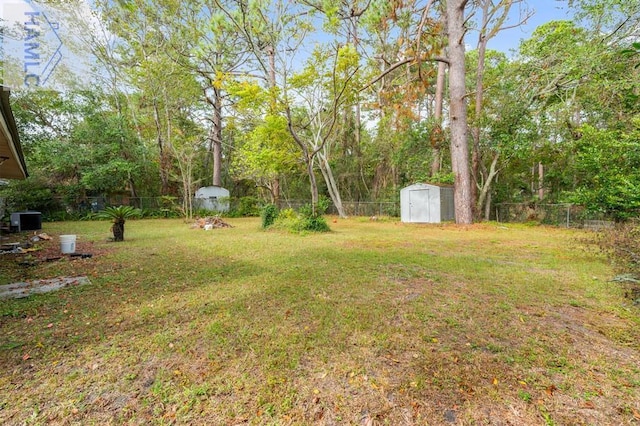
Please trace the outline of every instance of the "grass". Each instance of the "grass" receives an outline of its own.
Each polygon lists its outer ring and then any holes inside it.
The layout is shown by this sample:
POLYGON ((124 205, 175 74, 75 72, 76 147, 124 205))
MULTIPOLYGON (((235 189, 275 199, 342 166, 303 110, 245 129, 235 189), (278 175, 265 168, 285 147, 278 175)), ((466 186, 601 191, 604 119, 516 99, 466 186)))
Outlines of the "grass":
POLYGON ((191 229, 180 220, 128 220, 124 243, 106 243, 110 226, 105 222, 46 223, 44 230, 52 235, 78 234, 78 245, 95 253, 94 258, 40 263, 31 267, 14 266, 15 258, 0 257, 4 280, 87 274, 94 284, 25 299, 0 302, 0 424, 237 424, 293 425, 316 424, 526 424, 530 425, 629 424, 640 421, 640 311, 625 299, 621 287, 607 281, 613 273, 601 258, 578 246, 580 232, 543 227, 479 225, 462 228, 451 225, 407 225, 392 221, 337 220, 331 233, 302 235, 261 231, 259 219, 234 219, 234 228, 206 231, 191 229))

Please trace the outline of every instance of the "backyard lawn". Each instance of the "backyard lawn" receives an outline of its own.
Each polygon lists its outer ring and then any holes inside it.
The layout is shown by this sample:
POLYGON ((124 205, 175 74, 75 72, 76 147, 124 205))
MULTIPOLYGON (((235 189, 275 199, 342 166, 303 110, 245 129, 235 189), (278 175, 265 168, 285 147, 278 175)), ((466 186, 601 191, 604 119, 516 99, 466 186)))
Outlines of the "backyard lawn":
POLYGON ((452 225, 410 225, 392 221, 330 220, 331 233, 301 235, 261 230, 259 219, 226 219, 235 227, 208 231, 193 229, 181 220, 127 220, 124 243, 107 242, 109 222, 44 223, 48 235, 77 234, 79 250, 93 257, 36 262, 60 253, 58 240, 40 243, 42 250, 22 255, 0 255, 0 284, 27 279, 87 275, 92 283, 23 299, 0 301, 0 424, 95 425, 115 424, 274 425, 615 425, 640 424, 640 308, 625 298, 623 287, 609 280, 615 275, 602 257, 582 244, 585 234, 580 231, 544 227, 489 223, 462 228, 452 225))

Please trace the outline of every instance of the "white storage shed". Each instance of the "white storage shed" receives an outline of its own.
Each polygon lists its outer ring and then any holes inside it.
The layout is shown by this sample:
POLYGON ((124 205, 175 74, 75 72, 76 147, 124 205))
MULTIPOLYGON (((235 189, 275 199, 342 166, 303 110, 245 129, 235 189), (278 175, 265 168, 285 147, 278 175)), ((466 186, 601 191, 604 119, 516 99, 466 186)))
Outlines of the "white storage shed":
POLYGON ((438 185, 419 183, 403 188, 400 192, 401 222, 418 223, 438 223, 455 219, 453 187, 444 185, 438 185))
POLYGON ((196 191, 194 199, 194 208, 199 208, 213 211, 224 212, 229 211, 229 198, 230 194, 228 190, 224 188, 216 186, 209 186, 205 187, 201 187, 196 191))

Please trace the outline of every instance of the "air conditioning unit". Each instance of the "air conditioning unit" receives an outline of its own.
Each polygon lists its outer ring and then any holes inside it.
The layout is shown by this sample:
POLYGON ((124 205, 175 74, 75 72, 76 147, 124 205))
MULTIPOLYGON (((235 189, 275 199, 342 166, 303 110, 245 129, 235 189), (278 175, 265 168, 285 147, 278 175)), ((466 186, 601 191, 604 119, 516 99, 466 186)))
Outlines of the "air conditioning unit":
POLYGON ((11 213, 10 218, 11 226, 11 230, 15 232, 29 231, 32 230, 40 230, 42 227, 42 216, 41 212, 33 211, 24 211, 18 212, 11 213))

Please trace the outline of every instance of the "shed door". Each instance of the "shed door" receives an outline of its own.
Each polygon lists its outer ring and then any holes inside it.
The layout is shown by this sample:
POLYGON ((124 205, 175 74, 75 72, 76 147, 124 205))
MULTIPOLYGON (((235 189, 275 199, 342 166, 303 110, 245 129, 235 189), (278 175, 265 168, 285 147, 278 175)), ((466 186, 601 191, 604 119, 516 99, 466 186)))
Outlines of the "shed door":
POLYGON ((430 222, 430 216, 429 189, 409 190, 409 200, 410 222, 417 222, 426 223, 430 222))

